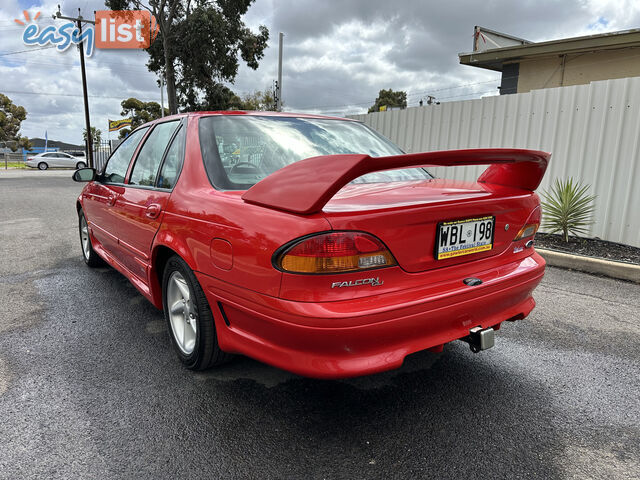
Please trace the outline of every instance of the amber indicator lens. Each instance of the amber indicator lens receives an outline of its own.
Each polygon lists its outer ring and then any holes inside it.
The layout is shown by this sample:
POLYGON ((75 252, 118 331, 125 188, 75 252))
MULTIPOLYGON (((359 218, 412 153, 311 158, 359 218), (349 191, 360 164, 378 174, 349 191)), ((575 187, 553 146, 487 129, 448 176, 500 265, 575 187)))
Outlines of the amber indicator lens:
POLYGON ((531 237, 537 232, 539 225, 537 224, 527 224, 521 228, 517 235, 514 239, 514 241, 526 238, 531 237))
POLYGON ((309 237, 301 240, 282 253, 277 263, 283 271, 299 273, 329 273, 354 271, 396 265, 395 259, 381 241, 372 235, 360 232, 332 232, 309 237))
POLYGON ((541 222, 541 211, 540 206, 536 206, 532 211, 523 227, 520 229, 514 239, 514 241, 529 238, 534 236, 538 230, 541 222))

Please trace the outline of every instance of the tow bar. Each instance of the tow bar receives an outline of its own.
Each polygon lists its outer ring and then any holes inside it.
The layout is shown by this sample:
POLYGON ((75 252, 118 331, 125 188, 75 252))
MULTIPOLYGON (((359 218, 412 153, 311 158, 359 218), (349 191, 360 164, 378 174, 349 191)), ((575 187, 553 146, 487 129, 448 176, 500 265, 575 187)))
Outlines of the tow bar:
POLYGON ((490 327, 483 330, 481 326, 470 329, 470 335, 461 339, 462 340, 469 344, 471 351, 475 353, 488 349, 494 346, 494 329, 490 327))

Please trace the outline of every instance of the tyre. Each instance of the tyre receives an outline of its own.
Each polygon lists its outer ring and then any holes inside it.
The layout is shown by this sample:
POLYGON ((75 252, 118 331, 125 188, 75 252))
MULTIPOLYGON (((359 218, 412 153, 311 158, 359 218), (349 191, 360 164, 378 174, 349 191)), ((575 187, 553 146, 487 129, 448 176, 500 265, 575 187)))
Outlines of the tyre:
POLYGON ((91 238, 89 234, 87 222, 82 209, 79 212, 79 230, 81 246, 84 260, 87 265, 92 268, 102 266, 104 262, 94 250, 91 243, 91 238))
POLYGON ((200 285, 193 272, 186 263, 179 256, 173 256, 168 260, 164 269, 162 286, 164 315, 172 343, 182 363, 188 368, 194 370, 203 370, 227 362, 232 356, 222 351, 219 347, 213 315, 209 304, 200 285))
POLYGON ((78 162, 76 165, 76 170, 79 169, 87 167, 85 166, 87 165, 83 162, 78 162))
POLYGON ((40 162, 38 165, 38 169, 41 170, 47 170, 48 168, 48 164, 44 162, 40 162))

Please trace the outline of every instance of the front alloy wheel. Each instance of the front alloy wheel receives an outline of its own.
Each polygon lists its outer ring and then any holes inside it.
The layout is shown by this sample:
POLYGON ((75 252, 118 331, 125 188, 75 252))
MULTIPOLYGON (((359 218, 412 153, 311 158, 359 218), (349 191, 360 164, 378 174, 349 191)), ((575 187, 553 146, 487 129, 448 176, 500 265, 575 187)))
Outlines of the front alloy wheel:
POLYGON ((83 211, 81 209, 78 214, 79 216, 79 230, 81 247, 82 247, 83 258, 86 264, 90 267, 97 267, 103 264, 102 260, 94 250, 92 246, 90 235, 87 222, 83 211))

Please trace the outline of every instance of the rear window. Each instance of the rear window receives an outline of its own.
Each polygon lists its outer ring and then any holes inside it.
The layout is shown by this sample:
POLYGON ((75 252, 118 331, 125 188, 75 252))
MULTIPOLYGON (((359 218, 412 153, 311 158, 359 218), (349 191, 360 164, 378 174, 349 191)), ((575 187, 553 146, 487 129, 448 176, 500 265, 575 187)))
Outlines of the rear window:
MULTIPOLYGON (((341 154, 367 154, 373 157, 398 155, 403 153, 398 147, 363 124, 357 122, 342 120, 288 117, 234 116, 210 116, 199 119, 200 142, 206 170, 212 184, 218 189, 243 190, 249 188, 270 174, 292 163, 314 156, 341 154)), ((426 179, 433 178, 422 168, 411 168, 371 173, 358 178, 351 183, 375 183, 426 179)))

